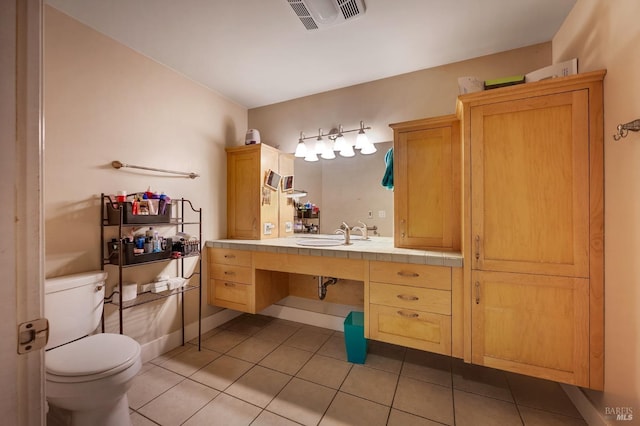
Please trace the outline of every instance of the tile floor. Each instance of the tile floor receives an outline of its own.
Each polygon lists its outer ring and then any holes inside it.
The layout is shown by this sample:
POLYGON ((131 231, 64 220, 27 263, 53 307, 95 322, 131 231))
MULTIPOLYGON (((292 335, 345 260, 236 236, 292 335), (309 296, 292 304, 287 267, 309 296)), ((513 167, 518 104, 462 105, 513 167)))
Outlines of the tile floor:
POLYGON ((587 425, 560 386, 556 383, 466 364, 460 360, 369 340, 369 351, 364 365, 347 363, 343 333, 259 315, 243 315, 203 335, 201 352, 197 351, 197 340, 175 349, 145 364, 128 393, 133 425, 329 425, 441 425, 587 425))

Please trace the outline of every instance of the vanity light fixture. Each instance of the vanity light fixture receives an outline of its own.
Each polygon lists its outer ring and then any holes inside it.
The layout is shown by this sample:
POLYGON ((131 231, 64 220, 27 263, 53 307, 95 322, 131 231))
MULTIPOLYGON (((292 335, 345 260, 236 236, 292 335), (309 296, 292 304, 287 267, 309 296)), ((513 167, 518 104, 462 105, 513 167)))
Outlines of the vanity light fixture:
POLYGON ((360 127, 356 129, 344 130, 341 124, 338 129, 334 128, 328 133, 323 133, 321 127, 318 131, 318 136, 305 137, 303 132, 300 133, 300 137, 295 152, 295 157, 303 158, 307 161, 318 161, 318 155, 324 159, 334 159, 336 156, 334 151, 338 151, 341 157, 351 157, 355 156, 354 146, 346 140, 344 133, 358 132, 355 148, 360 150, 363 155, 374 154, 377 150, 372 142, 369 141, 365 133, 365 129, 370 131, 371 127, 365 127, 364 122, 360 120, 360 127), (314 149, 307 146, 304 141, 313 138, 317 139, 314 149), (325 136, 329 139, 328 143, 323 139, 325 136))

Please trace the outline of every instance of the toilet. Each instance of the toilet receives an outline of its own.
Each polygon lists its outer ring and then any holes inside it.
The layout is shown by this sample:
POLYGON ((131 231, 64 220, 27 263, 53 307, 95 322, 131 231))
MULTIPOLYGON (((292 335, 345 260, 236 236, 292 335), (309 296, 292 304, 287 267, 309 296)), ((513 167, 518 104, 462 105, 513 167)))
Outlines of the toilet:
POLYGON ((73 426, 116 426, 131 425, 126 391, 141 367, 141 346, 133 339, 124 335, 108 333, 94 334, 101 320, 107 274, 103 271, 95 271, 45 280, 45 315, 49 322, 49 340, 46 347, 45 359, 46 375, 46 398, 49 405, 48 425, 57 424, 69 424, 73 426))

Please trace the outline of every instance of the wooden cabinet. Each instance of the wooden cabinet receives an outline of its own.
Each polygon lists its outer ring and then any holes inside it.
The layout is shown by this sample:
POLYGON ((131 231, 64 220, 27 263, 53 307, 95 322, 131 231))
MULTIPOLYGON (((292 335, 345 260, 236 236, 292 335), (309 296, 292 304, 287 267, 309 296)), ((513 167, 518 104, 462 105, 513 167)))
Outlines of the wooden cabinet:
POLYGON ((288 275, 280 272, 255 269, 253 263, 253 252, 231 249, 208 248, 208 304, 244 312, 255 313, 280 300, 288 295, 288 275))
POLYGON ((233 239, 257 239, 278 238, 280 234, 280 218, 282 214, 283 226, 283 232, 293 232, 292 220, 293 214, 293 204, 288 202, 282 194, 280 184, 275 190, 265 185, 265 179, 269 170, 279 173, 293 174, 293 157, 265 144, 257 144, 246 146, 227 148, 227 237, 233 239), (289 221, 288 231, 284 227, 286 221, 289 221))
POLYGON ((603 389, 603 180, 602 83, 604 72, 591 73, 460 96, 458 106, 458 114, 463 125, 464 197, 463 249, 465 260, 466 315, 469 321, 465 345, 465 360, 475 363, 596 389, 603 389))
POLYGON ((460 177, 461 173, 459 120, 453 115, 446 116, 393 124, 389 125, 394 129, 394 243, 396 247, 423 249, 460 250, 460 177))
POLYGON ((452 309, 451 268, 432 266, 373 261, 370 264, 370 281, 368 287, 368 309, 366 314, 369 338, 409 347, 448 355, 452 354, 451 317, 452 309))

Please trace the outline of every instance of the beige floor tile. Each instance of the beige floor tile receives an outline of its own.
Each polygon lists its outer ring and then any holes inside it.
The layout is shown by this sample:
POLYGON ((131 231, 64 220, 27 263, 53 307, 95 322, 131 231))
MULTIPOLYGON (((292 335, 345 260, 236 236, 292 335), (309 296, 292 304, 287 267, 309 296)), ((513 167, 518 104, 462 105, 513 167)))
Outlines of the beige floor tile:
POLYGON ((317 352, 320 355, 326 356, 338 359, 343 361, 347 361, 347 357, 345 343, 343 334, 336 333, 329 338, 322 346, 317 352))
POLYGON ((332 335, 334 334, 334 330, 329 329, 305 324, 300 328, 302 329, 322 334, 328 335, 332 335))
POLYGON ((453 382, 453 387, 460 390, 502 400, 513 403, 514 401, 504 372, 502 371, 481 366, 465 363, 463 360, 457 359, 452 360, 453 382))
POLYGON ((181 375, 187 377, 191 375, 220 356, 220 353, 203 348, 200 352, 197 347, 191 346, 190 348, 161 363, 160 366, 181 375))
POLYGON ((584 420, 573 417, 565 416, 548 412, 522 406, 517 407, 524 422, 525 426, 586 426, 587 424, 584 420))
POLYGON ((403 376, 400 376, 392 407, 402 411, 442 423, 449 425, 453 425, 453 401, 451 388, 446 387, 403 376))
POLYGON ((180 425, 217 396, 219 392, 201 384, 187 379, 185 380, 161 395, 138 410, 143 415, 162 425, 167 426, 180 425))
POLYGON ((279 344, 283 342, 299 330, 299 327, 295 327, 287 324, 283 324, 275 320, 269 324, 262 329, 253 336, 260 339, 261 339, 275 342, 279 344))
POLYGON ((441 426, 441 423, 435 422, 425 418, 394 409, 391 409, 391 411, 387 425, 390 426, 441 426))
POLYGON ((457 390, 454 390, 455 420, 457 426, 521 426, 522 422, 515 404, 499 400, 457 390))
POLYGON ((276 342, 249 337, 249 338, 239 344, 229 351, 228 350, 227 355, 242 359, 250 362, 257 363, 274 350, 278 345, 276 342))
POLYGON ((332 389, 296 378, 293 378, 277 397, 267 406, 267 410, 287 418, 305 425, 317 425, 328 407, 337 391, 332 389))
POLYGON ((292 347, 284 346, 279 346, 259 363, 259 365, 269 368, 271 368, 289 375, 295 375, 304 365, 312 357, 313 353, 292 347))
POLYGON ((188 350, 192 346, 183 345, 185 346, 179 346, 170 350, 155 358, 150 361, 151 364, 159 365, 171 358, 179 354, 188 350))
POLYGON ((311 352, 317 351, 329 339, 330 335, 325 333, 319 333, 310 329, 309 327, 303 327, 282 343, 285 345, 311 352))
POLYGON ((413 349, 408 349, 406 353, 404 363, 402 368, 401 375, 427 382, 450 387, 452 386, 451 365, 451 357, 413 349))
POLYGON ((227 323, 223 326, 226 330, 242 334, 253 335, 260 331, 272 321, 272 319, 268 317, 260 315, 243 315, 227 323))
POLYGON ((505 373, 517 405, 529 407, 577 418, 581 418, 581 416, 564 391, 558 383, 532 377, 511 373, 505 373))
POLYGON ((296 426, 301 424, 275 414, 268 411, 263 411, 251 424, 251 426, 296 426))
MULTIPOLYGON (((215 328, 206 332, 201 335, 201 341, 203 341, 223 330, 220 328, 215 328)), ((190 340, 187 342, 193 345, 197 345, 198 341, 198 340, 197 336, 196 338, 190 340)))
POLYGON ((335 389, 339 389, 347 375, 352 367, 352 364, 340 360, 319 355, 314 355, 295 376, 303 379, 335 389))
POLYGON ((182 381, 184 377, 161 367, 156 366, 150 369, 143 374, 137 375, 133 380, 132 385, 127 394, 130 408, 137 409, 168 390, 182 381))
POLYGON ((212 336, 205 340, 203 340, 201 346, 207 349, 222 353, 225 353, 242 342, 248 338, 248 336, 243 334, 235 333, 227 330, 223 330, 218 333, 212 336))
POLYGON ((340 388, 341 391, 388 406, 392 403, 399 375, 354 364, 346 379, 340 388))
POLYGON ((132 424, 132 426, 156 426, 157 424, 138 413, 133 411, 130 415, 130 419, 132 424))
POLYGON ((203 384, 219 390, 224 390, 236 380, 248 371, 254 364, 241 360, 224 355, 218 358, 203 368, 194 373, 190 378, 203 384))
POLYGON ((236 426, 249 426, 261 411, 261 409, 231 396, 222 393, 187 421, 183 426, 209 426, 213 425, 236 426))
POLYGON ((259 366, 255 366, 224 391, 226 393, 242 400, 263 408, 267 406, 273 399, 286 385, 291 380, 291 376, 269 369, 259 366))
POLYGON ((355 426, 382 426, 386 425, 390 408, 386 406, 347 394, 342 392, 338 392, 321 421, 319 426, 340 426, 344 425, 355 426))
POLYGON ((276 324, 289 326, 298 329, 304 326, 305 326, 305 324, 293 321, 277 318, 273 318, 271 324, 276 324))
POLYGON ((382 370, 397 374, 401 371, 406 348, 386 343, 369 340, 367 354, 365 361, 365 366, 382 370))

